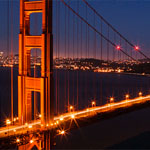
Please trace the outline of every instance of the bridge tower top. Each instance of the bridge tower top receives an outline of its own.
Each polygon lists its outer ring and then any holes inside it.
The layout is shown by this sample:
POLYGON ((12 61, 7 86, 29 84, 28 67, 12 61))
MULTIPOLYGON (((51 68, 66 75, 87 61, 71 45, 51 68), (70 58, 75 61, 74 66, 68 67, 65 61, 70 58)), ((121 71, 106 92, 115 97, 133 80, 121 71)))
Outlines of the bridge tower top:
MULTIPOLYGON (((40 109, 41 119, 42 123, 46 123, 50 121, 50 120, 53 116, 53 46, 52 23, 52 0, 40 0, 38 1, 20 0, 20 23, 19 46, 19 65, 18 88, 18 115, 21 123, 29 122, 33 120, 32 113, 32 92, 39 92, 40 94, 40 109), (31 63, 30 59, 31 55, 31 50, 33 50, 37 49, 37 48, 41 50, 41 76, 39 77, 32 77, 31 74, 31 63), (33 13, 42 13, 42 34, 37 36, 38 35, 31 35, 30 32, 30 21, 31 17, 29 16, 33 13)), ((34 111, 36 108, 36 106, 34 106, 34 111)))

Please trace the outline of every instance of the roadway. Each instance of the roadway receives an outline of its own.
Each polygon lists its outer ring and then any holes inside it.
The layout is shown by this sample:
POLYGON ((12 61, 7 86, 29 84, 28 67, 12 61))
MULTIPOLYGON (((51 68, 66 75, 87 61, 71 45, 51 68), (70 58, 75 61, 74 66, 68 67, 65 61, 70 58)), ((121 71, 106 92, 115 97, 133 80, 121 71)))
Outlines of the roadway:
POLYGON ((119 109, 131 108, 132 107, 135 105, 141 105, 145 103, 150 102, 150 95, 146 95, 148 96, 141 96, 134 99, 128 99, 117 102, 112 102, 108 104, 106 104, 102 106, 94 106, 89 108, 83 109, 85 110, 74 111, 63 114, 59 116, 55 116, 53 120, 48 124, 43 125, 40 120, 36 120, 31 123, 22 125, 9 125, 5 127, 0 128, 0 138, 5 138, 13 136, 13 137, 17 137, 17 136, 32 132, 32 133, 38 131, 45 131, 53 129, 58 129, 58 126, 72 120, 76 120, 80 119, 84 120, 84 119, 93 117, 97 115, 97 114, 110 113, 115 111, 119 109))

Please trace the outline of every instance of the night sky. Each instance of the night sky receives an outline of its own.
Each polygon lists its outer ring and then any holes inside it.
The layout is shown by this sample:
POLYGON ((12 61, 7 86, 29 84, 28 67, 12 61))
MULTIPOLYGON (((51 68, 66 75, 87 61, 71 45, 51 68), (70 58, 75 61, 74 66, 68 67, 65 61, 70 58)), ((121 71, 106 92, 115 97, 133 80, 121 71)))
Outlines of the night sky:
MULTIPOLYGON (((133 43, 139 45, 142 51, 146 53, 149 57, 150 38, 150 34, 149 36, 150 30, 150 1, 146 0, 89 0, 88 2, 109 22, 128 39, 133 43)), ((7 52, 8 46, 7 41, 8 43, 8 4, 8 0, 0 0, 0 51, 4 51, 7 52)), ((10 0, 10 4, 13 4, 13 15, 11 15, 11 8, 9 11, 10 11, 9 28, 14 30, 13 31, 13 49, 14 53, 18 53, 18 44, 19 22, 19 0, 10 0), (13 26, 12 25, 11 21, 11 16, 13 16, 13 26)), ((13 30, 10 30, 9 35, 10 38, 11 32, 13 30)), ((10 47, 11 43, 9 43, 10 47)))

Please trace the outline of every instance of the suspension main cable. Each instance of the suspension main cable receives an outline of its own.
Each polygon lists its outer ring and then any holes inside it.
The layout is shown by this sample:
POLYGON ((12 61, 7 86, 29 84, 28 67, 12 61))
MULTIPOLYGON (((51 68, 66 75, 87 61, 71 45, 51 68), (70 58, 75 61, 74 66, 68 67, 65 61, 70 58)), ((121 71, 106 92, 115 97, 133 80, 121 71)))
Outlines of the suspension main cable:
MULTIPOLYGON (((96 13, 98 17, 102 20, 115 32, 124 40, 132 47, 135 48, 135 45, 134 45, 128 40, 119 32, 107 21, 105 21, 107 20, 102 17, 104 16, 102 16, 89 4, 86 0, 82 0, 91 10, 95 12, 95 15, 96 13)), ((150 58, 144 54, 141 50, 138 50, 139 53, 149 60, 150 60, 150 58)))
MULTIPOLYGON (((67 7, 76 15, 85 23, 92 29, 96 32, 99 33, 97 34, 103 37, 101 38, 103 38, 107 41, 113 46, 116 47, 116 44, 115 44, 111 41, 108 39, 101 33, 90 24, 82 17, 73 9, 65 2, 63 1, 65 0, 60 0, 63 2, 61 3, 65 3, 63 4, 67 7)), ((137 60, 130 56, 130 55, 123 51, 123 49, 120 49, 120 51, 129 57, 133 60, 137 62, 137 60)))

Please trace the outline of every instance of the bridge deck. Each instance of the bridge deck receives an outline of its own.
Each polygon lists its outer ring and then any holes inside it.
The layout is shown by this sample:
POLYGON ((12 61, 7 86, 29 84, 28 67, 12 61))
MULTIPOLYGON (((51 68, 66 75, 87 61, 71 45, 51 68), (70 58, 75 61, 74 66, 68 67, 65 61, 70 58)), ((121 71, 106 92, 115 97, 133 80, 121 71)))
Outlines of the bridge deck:
POLYGON ((70 113, 66 113, 60 116, 58 116, 54 117, 54 119, 52 123, 46 125, 42 125, 40 120, 37 120, 31 123, 24 125, 17 125, 4 127, 0 128, 0 138, 5 138, 13 136, 17 136, 32 132, 39 131, 44 131, 53 129, 57 129, 58 125, 72 120, 73 119, 77 119, 75 120, 82 119, 82 120, 96 116, 97 114, 101 115, 100 114, 112 113, 118 110, 119 109, 124 109, 133 107, 133 106, 145 104, 145 103, 150 102, 150 95, 146 95, 148 96, 144 96, 138 97, 134 99, 123 100, 118 102, 111 103, 101 106, 97 106, 93 107, 78 111, 75 111, 70 113))

